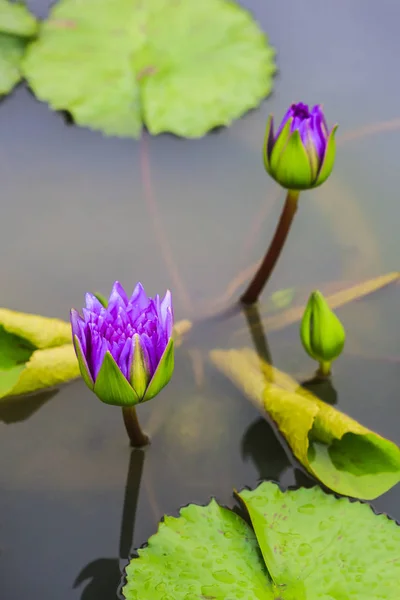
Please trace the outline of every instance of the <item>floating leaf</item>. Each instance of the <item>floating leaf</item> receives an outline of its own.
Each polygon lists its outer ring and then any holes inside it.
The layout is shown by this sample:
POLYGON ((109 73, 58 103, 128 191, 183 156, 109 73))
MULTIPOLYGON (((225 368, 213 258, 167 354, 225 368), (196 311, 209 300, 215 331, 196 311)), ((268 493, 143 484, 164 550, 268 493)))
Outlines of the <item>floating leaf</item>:
POLYGON ((25 5, 4 0, 0 0, 0 96, 9 93, 12 89, 21 79, 20 64, 28 42, 27 38, 34 36, 37 30, 37 21, 29 11, 25 5))
POLYGON ((7 332, 0 324, 0 397, 6 395, 16 384, 21 374, 25 367, 25 364, 30 358, 36 348, 26 340, 17 335, 7 332))
POLYGON ((190 0, 172 2, 167 0, 87 0, 83 4, 72 0, 61 0, 52 9, 49 19, 43 23, 39 38, 29 49, 24 65, 25 76, 38 98, 49 103, 54 110, 67 110, 77 123, 108 134, 126 137, 139 137, 143 122, 153 135, 166 131, 185 137, 200 137, 214 127, 228 124, 258 104, 271 90, 275 70, 274 51, 268 44, 265 36, 249 13, 236 4, 226 0, 190 0))
POLYGON ((253 531, 242 519, 230 510, 222 507, 213 500, 207 507, 190 505, 180 510, 180 518, 165 517, 164 522, 159 525, 158 533, 149 539, 148 546, 138 551, 139 559, 134 559, 127 568, 128 582, 123 591, 128 600, 147 599, 156 600, 194 598, 239 598, 246 590, 247 598, 271 599, 268 589, 264 589, 268 576, 258 549, 258 545, 253 531))
POLYGON ((329 488, 341 494, 369 500, 378 497, 400 481, 400 450, 398 446, 364 427, 343 413, 321 401, 291 378, 260 359, 254 351, 248 348, 238 350, 213 350, 210 354, 211 361, 250 398, 258 408, 267 412, 275 422, 297 458, 307 470, 329 488))
POLYGON ((0 96, 3 95, 8 94, 21 79, 20 64, 26 48, 26 41, 22 38, 6 34, 0 33, 0 96))
POLYGON ((282 492, 275 483, 263 483, 253 491, 243 491, 238 495, 249 513, 253 529, 238 515, 212 500, 208 506, 189 505, 181 510, 178 518, 166 517, 155 534, 126 568, 127 581, 121 592, 127 600, 197 600, 202 599, 225 600, 310 600, 314 599, 329 600, 397 600, 400 569, 397 551, 400 543, 400 528, 386 516, 374 514, 369 506, 328 495, 316 488, 282 492))
POLYGON ((29 11, 25 4, 18 2, 11 2, 8 0, 0 0, 0 32, 5 33, 12 34, 23 37, 32 37, 36 34, 38 27, 37 20, 29 11))
POLYGON ((21 313, 1 308, 0 313, 0 399, 9 396, 16 396, 55 386, 75 378, 79 376, 79 369, 72 343, 70 324, 58 319, 47 318, 36 315, 21 313))
POLYGON ((72 343, 72 336, 70 323, 64 321, 56 318, 50 318, 32 314, 14 311, 4 308, 0 308, 0 323, 8 332, 22 337, 35 347, 40 349, 59 346, 65 344, 72 343))
POLYGON ((269 572, 278 589, 282 590, 282 599, 370 600, 395 599, 398 594, 398 583, 400 576, 399 550, 400 546, 400 530, 396 523, 383 515, 376 516, 369 505, 338 498, 323 492, 319 487, 282 492, 274 483, 264 482, 253 491, 244 490, 239 495, 247 509, 269 572))
POLYGON ((8 396, 15 396, 35 392, 43 389, 57 386, 80 376, 79 367, 74 349, 72 343, 57 347, 39 350, 33 353, 30 361, 26 363, 26 367, 21 373, 19 378, 12 390, 8 392, 8 396))

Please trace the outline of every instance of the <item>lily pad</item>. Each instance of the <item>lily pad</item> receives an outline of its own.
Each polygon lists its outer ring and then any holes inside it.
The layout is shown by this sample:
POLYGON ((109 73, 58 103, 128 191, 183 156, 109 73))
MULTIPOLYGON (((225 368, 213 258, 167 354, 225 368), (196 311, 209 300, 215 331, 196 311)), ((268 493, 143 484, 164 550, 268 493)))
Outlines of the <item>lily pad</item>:
POLYGON ((7 332, 0 324, 0 397, 5 395, 11 389, 15 386, 25 366, 25 364, 30 358, 35 349, 28 341, 14 334, 7 332))
POLYGON ((211 361, 250 398, 258 408, 268 413, 276 424, 296 457, 310 473, 331 489, 341 494, 368 500, 373 499, 386 492, 400 481, 400 447, 363 426, 353 419, 324 402, 302 387, 289 376, 261 360, 255 352, 248 348, 233 350, 213 350, 210 354, 211 361))
POLYGON ((32 37, 36 34, 38 26, 36 18, 31 14, 25 4, 21 2, 11 2, 8 0, 0 0, 0 32, 5 33, 12 34, 23 37, 32 37))
POLYGON ((244 491, 237 495, 249 513, 251 525, 231 510, 220 506, 213 499, 208 506, 189 505, 181 510, 178 518, 165 517, 156 534, 149 539, 147 546, 139 550, 126 569, 126 583, 122 589, 123 596, 128 600, 197 600, 201 599, 232 600, 391 600, 398 599, 400 528, 385 515, 376 515, 368 505, 334 497, 317 488, 282 491, 276 484, 264 482, 253 491, 244 491))
POLYGON ((29 39, 36 34, 38 26, 35 17, 32 15, 24 4, 13 2, 6 0, 0 0, 0 96, 9 93, 13 88, 22 78, 20 67, 21 61, 26 49, 29 39))
POLYGON ((49 387, 53 387, 70 380, 79 377, 79 367, 72 344, 70 324, 61 320, 12 311, 7 309, 0 308, 0 399, 35 392, 49 387))
POLYGON ((49 103, 53 109, 69 111, 77 124, 99 130, 108 135, 138 138, 144 124, 152 134, 167 132, 186 137, 199 137, 216 126, 227 125, 250 109, 256 107, 272 89, 272 77, 275 71, 274 50, 269 46, 265 35, 249 13, 233 2, 225 0, 146 0, 85 0, 84 4, 71 0, 61 0, 52 9, 48 20, 43 23, 38 40, 32 44, 23 63, 24 74, 37 97, 49 103))
POLYGON ((22 77, 20 69, 20 64, 26 48, 27 42, 22 38, 6 34, 0 33, 0 96, 8 94, 21 79, 22 77))

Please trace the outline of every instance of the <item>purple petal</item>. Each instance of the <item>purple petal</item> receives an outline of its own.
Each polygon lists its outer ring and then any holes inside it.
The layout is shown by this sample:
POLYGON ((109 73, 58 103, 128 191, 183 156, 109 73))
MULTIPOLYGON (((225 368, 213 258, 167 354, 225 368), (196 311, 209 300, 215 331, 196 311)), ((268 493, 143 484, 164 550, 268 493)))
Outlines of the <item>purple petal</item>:
POLYGON ((89 309, 84 307, 82 310, 83 318, 84 322, 87 323, 94 323, 98 322, 99 316, 94 312, 89 309))
POLYGON ((328 128, 323 110, 321 105, 315 105, 312 109, 311 111, 311 115, 319 119, 321 119, 322 125, 325 132, 325 135, 328 135, 328 128))
POLYGON ((147 356, 149 367, 150 377, 152 377, 158 365, 159 360, 158 355, 156 344, 154 344, 154 340, 146 334, 142 334, 140 337, 141 345, 143 349, 147 356))
POLYGON ((86 293, 85 297, 86 309, 93 312, 97 314, 100 314, 101 310, 104 310, 104 308, 97 298, 92 294, 88 293, 86 293))
POLYGON ((292 104, 289 109, 288 109, 281 122, 276 133, 274 140, 276 140, 284 127, 286 123, 289 119, 290 118, 294 116, 293 111, 293 107, 296 106, 292 104))
POLYGON ((120 355, 118 364, 122 372, 129 382, 131 367, 133 359, 134 345, 132 338, 128 338, 125 343, 120 355))
POLYGON ((168 289, 160 305, 160 310, 159 312, 161 323, 165 326, 167 319, 168 313, 172 315, 173 316, 172 298, 171 293, 168 289))
POLYGON ((307 146, 310 142, 312 138, 309 121, 308 119, 300 122, 298 128, 303 145, 307 147, 307 146))
POLYGON ((72 330, 72 335, 74 336, 76 335, 80 341, 82 335, 82 331, 80 325, 82 321, 82 319, 80 315, 76 309, 71 309, 70 314, 70 319, 72 330))
POLYGON ((309 110, 308 105, 302 103, 298 103, 292 106, 293 116, 293 120, 291 126, 291 131, 295 131, 295 130, 300 128, 300 127, 306 120, 310 118, 310 114, 309 110))
POLYGON ((86 382, 85 376, 86 375, 89 380, 90 385, 94 385, 94 383, 90 370, 84 351, 80 338, 73 340, 75 351, 77 355, 79 364, 81 371, 81 373, 85 380, 86 382), (85 372, 85 375, 82 373, 82 369, 81 360, 83 363, 83 368, 85 372), (80 354, 82 355, 78 356, 77 346, 79 346, 80 354))
POLYGON ((104 359, 105 354, 109 350, 109 346, 104 338, 99 338, 95 341, 92 336, 91 340, 93 345, 92 347, 91 358, 90 364, 88 360, 88 362, 91 373, 94 380, 95 381, 97 377, 104 359))
POLYGON ((150 301, 140 281, 136 286, 129 301, 129 305, 131 305, 132 309, 139 314, 141 312, 148 307, 150 301))
POLYGON ((324 157, 325 153, 328 136, 325 132, 324 120, 319 115, 314 118, 313 128, 314 130, 314 140, 315 146, 317 150, 320 162, 321 163, 324 157))
POLYGON ((125 291, 120 283, 117 280, 114 284, 110 295, 107 309, 109 313, 116 314, 119 308, 126 308, 128 303, 128 299, 125 291))
POLYGON ((173 328, 174 319, 173 315, 172 308, 168 307, 164 326, 167 342, 168 342, 172 334, 173 328))

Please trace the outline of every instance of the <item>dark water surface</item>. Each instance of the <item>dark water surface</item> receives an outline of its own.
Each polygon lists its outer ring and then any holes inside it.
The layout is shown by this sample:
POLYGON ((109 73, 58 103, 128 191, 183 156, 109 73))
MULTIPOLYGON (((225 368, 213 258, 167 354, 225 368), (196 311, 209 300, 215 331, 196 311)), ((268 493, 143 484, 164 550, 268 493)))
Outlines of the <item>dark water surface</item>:
MULTIPOLYGON (((323 102, 329 122, 339 121, 342 140, 333 177, 320 190, 304 193, 289 242, 268 291, 291 287, 305 291, 336 281, 352 282, 398 269, 400 204, 397 196, 400 185, 398 129, 345 140, 350 130, 400 117, 400 86, 397 73, 399 5, 395 0, 372 3, 343 0, 270 2, 243 0, 242 4, 253 11, 277 48, 279 72, 272 97, 230 128, 195 141, 184 141, 166 135, 140 142, 106 138, 87 130, 66 126, 61 116, 50 112, 21 86, 0 105, 1 251, 0 256, 1 306, 67 319, 70 306, 81 307, 85 290, 108 291, 117 277, 129 289, 140 279, 151 294, 173 288, 177 319, 192 316, 224 293, 231 279, 262 255, 278 218, 282 197, 262 169, 260 153, 267 113, 281 115, 291 101, 323 102), (145 150, 151 171, 155 206, 146 194, 140 169, 145 150), (183 285, 167 270, 169 252, 157 228, 161 223, 183 285)), ((120 541, 124 489, 130 467, 130 494, 141 455, 130 455, 119 410, 99 403, 80 380, 50 395, 28 400, 12 411, 0 408, 0 596, 2 600, 29 598, 41 600, 108 600, 113 598, 129 542, 129 526, 120 541)), ((255 485, 260 478, 278 479, 284 484, 313 484, 286 455, 270 425, 263 421, 248 401, 205 360, 203 381, 194 382, 193 360, 200 380, 198 354, 217 346, 251 344, 243 315, 193 335, 190 345, 177 350, 175 377, 159 398, 139 408, 139 416, 154 441, 145 453, 133 544, 139 546, 155 531, 159 518, 189 502, 205 503, 211 495, 232 506, 232 488, 255 485)), ((334 380, 339 407, 383 435, 399 442, 399 286, 390 288, 338 311, 349 334, 345 353, 336 364, 334 380)), ((268 336, 275 365, 302 379, 312 373, 313 366, 300 347, 296 325, 268 336)), ((372 504, 400 519, 400 489, 399 485, 372 504)), ((27 2, 38 15, 45 15, 50 3, 46 0, 27 2)))

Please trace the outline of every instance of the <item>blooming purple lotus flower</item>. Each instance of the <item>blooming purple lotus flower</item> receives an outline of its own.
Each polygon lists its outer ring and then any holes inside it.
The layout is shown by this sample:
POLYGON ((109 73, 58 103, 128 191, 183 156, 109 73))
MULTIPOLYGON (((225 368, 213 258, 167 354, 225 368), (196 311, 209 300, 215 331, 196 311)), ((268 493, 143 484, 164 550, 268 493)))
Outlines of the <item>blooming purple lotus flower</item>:
POLYGON ((270 115, 267 124, 264 148, 264 162, 267 172, 283 187, 290 190, 301 190, 314 188, 322 184, 329 176, 332 171, 336 154, 335 136, 337 124, 329 131, 321 106, 316 105, 311 110, 304 102, 290 105, 275 135, 274 130, 273 116, 270 115))
POLYGON ((142 285, 138 282, 129 300, 120 282, 115 282, 106 307, 92 294, 86 293, 86 305, 81 316, 75 309, 71 309, 71 321, 74 345, 83 379, 93 392, 105 403, 121 406, 130 406, 152 399, 170 381, 174 367, 174 357, 172 333, 173 325, 173 312, 171 294, 168 290, 163 300, 157 296, 149 299, 142 285))

